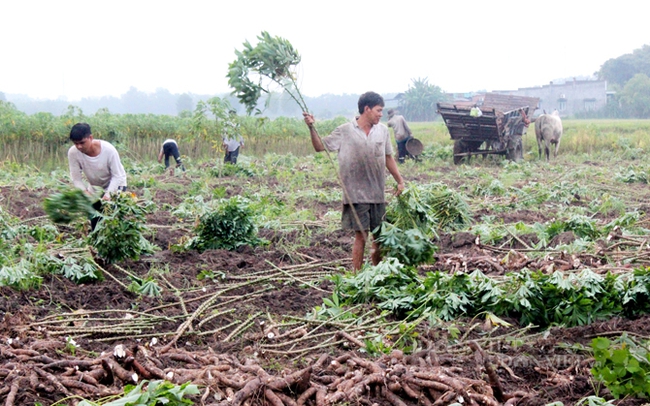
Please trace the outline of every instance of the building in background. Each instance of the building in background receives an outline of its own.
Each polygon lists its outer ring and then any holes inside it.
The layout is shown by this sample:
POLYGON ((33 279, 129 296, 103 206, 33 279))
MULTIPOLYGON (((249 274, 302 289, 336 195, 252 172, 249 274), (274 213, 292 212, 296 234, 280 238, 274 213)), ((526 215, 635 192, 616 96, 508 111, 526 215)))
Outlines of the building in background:
POLYGON ((547 85, 535 87, 521 88, 514 90, 496 90, 492 92, 507 95, 513 95, 539 98, 539 103, 536 115, 542 114, 545 110, 548 114, 557 109, 562 117, 574 116, 575 114, 590 111, 601 110, 607 103, 607 98, 612 92, 607 92, 607 82, 603 80, 578 80, 574 79, 561 83, 555 83, 551 82, 547 85))

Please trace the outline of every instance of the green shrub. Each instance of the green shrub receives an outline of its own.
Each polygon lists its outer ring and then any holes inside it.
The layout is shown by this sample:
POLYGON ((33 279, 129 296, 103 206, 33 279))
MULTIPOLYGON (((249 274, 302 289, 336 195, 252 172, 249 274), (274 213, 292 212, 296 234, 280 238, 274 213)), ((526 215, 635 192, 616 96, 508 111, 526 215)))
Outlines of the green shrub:
POLYGON ((650 355, 644 346, 639 345, 633 340, 623 334, 619 339, 612 341, 604 337, 598 337, 592 340, 591 346, 593 350, 595 362, 591 372, 596 380, 603 383, 616 399, 629 396, 641 397, 646 398, 650 393, 650 355))
POLYGON ((425 234, 420 229, 414 228, 403 230, 389 223, 385 222, 381 224, 380 234, 377 241, 380 245, 383 256, 397 258, 400 263, 409 266, 413 266, 425 263, 431 263, 433 260, 433 256, 437 248, 425 234))
POLYGON ((145 214, 152 210, 151 203, 140 204, 135 196, 130 193, 113 194, 110 201, 102 201, 101 217, 95 228, 89 235, 89 242, 96 249, 99 256, 109 263, 113 263, 126 259, 138 259, 140 255, 153 253, 157 248, 143 237, 143 233, 146 229, 145 224, 145 214))
POLYGON ((207 249, 220 249, 233 250, 243 245, 256 246, 263 242, 257 235, 258 228, 254 220, 254 213, 248 200, 239 196, 235 196, 229 199, 223 199, 215 210, 207 212, 200 217, 199 222, 195 229, 196 236, 191 239, 187 245, 190 249, 195 249, 201 252, 207 249))

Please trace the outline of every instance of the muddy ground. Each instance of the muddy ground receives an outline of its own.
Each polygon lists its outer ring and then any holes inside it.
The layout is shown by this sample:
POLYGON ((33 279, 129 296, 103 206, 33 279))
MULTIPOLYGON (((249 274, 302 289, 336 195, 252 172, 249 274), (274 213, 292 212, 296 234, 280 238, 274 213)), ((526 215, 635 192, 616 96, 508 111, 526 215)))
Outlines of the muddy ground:
MULTIPOLYGON (((292 372, 310 370, 306 385, 321 388, 329 382, 322 376, 338 376, 327 367, 341 360, 353 376, 351 359, 368 359, 353 342, 340 335, 337 325, 324 326, 310 339, 299 329, 315 325, 303 320, 292 328, 278 326, 289 317, 302 319, 332 293, 332 283, 309 284, 321 275, 340 272, 340 266, 349 267, 352 236, 342 231, 325 232, 316 222, 296 231, 280 232, 262 229, 260 235, 271 243, 260 247, 242 247, 235 251, 175 252, 172 247, 191 231, 191 225, 180 224, 168 210, 181 202, 188 180, 183 178, 161 178, 157 180, 177 186, 155 191, 153 198, 159 209, 147 219, 152 231, 148 238, 162 250, 138 260, 104 266, 109 275, 101 283, 76 285, 63 277, 46 276, 40 290, 19 292, 6 288, 0 288, 0 376, 6 384, 0 385, 0 403, 17 405, 50 404, 71 396, 64 404, 76 404, 75 395, 92 399, 119 393, 136 372, 141 380, 175 372, 174 381, 190 380, 200 385, 201 395, 193 397, 197 404, 236 404, 243 398, 237 394, 254 377, 288 377, 292 372), (153 268, 162 269, 162 297, 156 298, 142 297, 128 291, 118 282, 129 284, 128 272, 144 278, 153 268), (146 316, 151 325, 130 330, 116 328, 122 320, 146 316), (65 340, 74 335, 77 347, 72 350, 65 340), (311 235, 310 246, 304 247, 297 241, 311 235), (210 299, 211 312, 197 312, 210 299), (115 350, 120 344, 126 351, 122 357, 115 350), (208 364, 222 372, 205 372, 208 364), (333 336, 329 346, 319 346, 333 336), (195 314, 190 324, 183 324, 195 314)), ((496 329, 476 320, 461 320, 454 324, 460 331, 455 337, 446 326, 421 326, 418 358, 405 359, 398 354, 372 361, 381 368, 396 364, 438 371, 442 370, 458 382, 483 382, 494 393, 495 383, 488 378, 483 360, 470 348, 469 341, 477 340, 496 372, 504 393, 514 395, 508 404, 544 404, 559 400, 568 405, 596 392, 588 371, 592 363, 587 353, 575 349, 574 343, 586 346, 598 335, 615 335, 623 331, 643 337, 650 335, 649 317, 634 320, 614 319, 582 327, 538 331, 512 322, 514 327, 496 329)), ((477 245, 475 236, 468 233, 440 236, 436 263, 423 268, 456 271, 478 267, 490 275, 505 272, 494 265, 506 252, 477 245)), ((27 222, 45 215, 41 203, 50 190, 3 187, 0 204, 5 211, 27 222)), ((346 400, 340 404, 428 404, 429 400, 410 397, 405 388, 397 401, 379 389, 363 391, 354 402, 346 400)), ((300 391, 291 385, 277 390, 281 404, 317 404, 318 396, 300 401, 300 391)), ((496 214, 506 223, 545 221, 539 212, 525 211, 496 214)), ((264 396, 263 384, 246 400, 247 404, 276 404, 272 395, 264 396)), ((338 203, 318 204, 318 216, 338 208, 338 203)), ((226 186, 229 196, 240 192, 234 182, 226 186)), ((628 399, 617 403, 621 405, 643 404, 642 400, 628 399)), ((582 266, 599 266, 592 258, 583 258, 582 266)), ((568 262, 557 257, 557 268, 567 267, 568 262)), ((523 248, 522 242, 514 240, 508 248, 523 248)), ((524 262, 520 265, 544 267, 541 262, 524 262)), ((475 400, 476 404, 506 403, 507 397, 492 403, 475 400)), ((449 397, 438 404, 449 404, 459 399, 449 397)), ((557 237, 571 241, 571 234, 557 237)))

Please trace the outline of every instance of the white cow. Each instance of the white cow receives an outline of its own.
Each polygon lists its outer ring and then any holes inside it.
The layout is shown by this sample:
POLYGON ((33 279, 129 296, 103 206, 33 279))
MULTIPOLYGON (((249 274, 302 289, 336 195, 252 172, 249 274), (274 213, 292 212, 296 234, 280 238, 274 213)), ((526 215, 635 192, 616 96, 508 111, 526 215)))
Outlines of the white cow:
POLYGON ((542 158, 542 149, 543 145, 547 161, 549 161, 550 149, 550 144, 555 144, 554 155, 554 160, 557 156, 557 155, 563 130, 562 122, 556 109, 552 114, 543 114, 535 120, 535 131, 537 140, 540 159, 542 158))

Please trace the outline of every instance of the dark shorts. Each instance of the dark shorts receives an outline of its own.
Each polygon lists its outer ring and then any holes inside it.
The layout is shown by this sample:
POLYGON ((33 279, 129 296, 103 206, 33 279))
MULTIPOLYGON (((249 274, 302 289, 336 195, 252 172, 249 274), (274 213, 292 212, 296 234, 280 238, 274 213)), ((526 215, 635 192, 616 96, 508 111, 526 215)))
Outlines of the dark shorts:
POLYGON ((177 163, 177 166, 180 166, 182 162, 180 158, 180 156, 177 144, 172 142, 168 142, 168 143, 163 144, 163 151, 165 159, 165 166, 169 168, 169 157, 172 155, 177 163))
POLYGON ((406 146, 407 142, 411 139, 411 137, 407 137, 407 138, 401 141, 396 141, 398 152, 398 162, 403 163, 406 157, 413 158, 413 156, 408 153, 406 146))
POLYGON ((380 226, 384 219, 385 215, 386 207, 385 203, 362 203, 358 204, 343 204, 342 221, 342 228, 347 230, 364 231, 372 231, 379 226, 380 226), (353 213, 353 207, 356 212, 360 222, 361 229, 353 213))
POLYGON ((226 151, 224 158, 224 163, 229 163, 236 164, 239 153, 239 146, 236 150, 232 151, 226 151))

